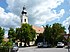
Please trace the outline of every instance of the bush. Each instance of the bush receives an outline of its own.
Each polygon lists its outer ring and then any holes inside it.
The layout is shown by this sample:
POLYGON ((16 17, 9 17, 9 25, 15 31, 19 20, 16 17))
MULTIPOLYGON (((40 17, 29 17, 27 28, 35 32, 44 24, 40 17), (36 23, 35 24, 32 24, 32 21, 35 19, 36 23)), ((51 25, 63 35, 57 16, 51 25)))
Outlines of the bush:
POLYGON ((0 45, 0 52, 10 52, 12 47, 12 42, 10 41, 7 42, 3 41, 0 45))
POLYGON ((9 47, 3 46, 0 47, 0 52, 9 52, 9 47))

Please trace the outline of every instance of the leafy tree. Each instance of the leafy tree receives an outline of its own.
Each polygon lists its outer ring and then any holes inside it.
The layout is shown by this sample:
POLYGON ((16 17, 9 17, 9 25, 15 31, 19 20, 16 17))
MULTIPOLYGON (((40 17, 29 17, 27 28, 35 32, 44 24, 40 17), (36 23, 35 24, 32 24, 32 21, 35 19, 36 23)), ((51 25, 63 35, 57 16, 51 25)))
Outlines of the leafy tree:
POLYGON ((7 52, 11 51, 11 49, 13 46, 12 47, 13 43, 13 42, 9 40, 10 41, 5 42, 7 41, 2 41, 2 43, 0 45, 0 52, 7 52))
POLYGON ((9 40, 8 42, 3 41, 0 46, 9 47, 9 48, 12 47, 13 43, 13 42, 9 40))
POLYGON ((63 41, 63 36, 64 38, 63 34, 65 33, 65 27, 58 23, 54 23, 56 24, 53 24, 52 29, 52 33, 53 41, 53 45, 57 43, 59 41, 63 41))
POLYGON ((27 24, 22 24, 21 28, 17 28, 16 31, 16 32, 18 36, 17 37, 20 41, 25 43, 25 47, 26 46, 26 42, 29 46, 29 42, 34 40, 36 32, 35 31, 32 27, 31 25, 27 24))
POLYGON ((24 36, 22 34, 22 29, 20 28, 16 28, 16 36, 17 34, 16 39, 20 41, 20 46, 22 46, 22 43, 24 39, 24 36))
POLYGON ((5 30, 4 29, 0 27, 0 44, 2 42, 5 30))
POLYGON ((63 41, 64 36, 63 35, 65 32, 65 27, 58 23, 54 23, 52 26, 46 25, 47 26, 43 28, 45 29, 43 35, 44 33, 45 40, 53 45, 53 46, 56 45, 57 42, 59 41, 63 41))
POLYGON ((47 26, 43 28, 45 29, 43 35, 44 33, 44 37, 45 41, 49 42, 47 43, 52 43, 52 27, 48 25, 45 25, 47 26))
POLYGON ((31 25, 27 24, 22 24, 21 30, 22 28, 22 35, 24 36, 22 36, 24 39, 25 45, 26 47, 26 42, 29 46, 29 42, 33 40, 34 40, 35 36, 35 34, 36 34, 34 29, 33 29, 31 25))
POLYGON ((21 37, 20 36, 21 32, 21 28, 16 28, 16 36, 17 34, 16 39, 19 39, 20 41, 21 37))
POLYGON ((10 28, 8 32, 9 39, 13 41, 14 43, 16 39, 16 33, 13 28, 10 28))

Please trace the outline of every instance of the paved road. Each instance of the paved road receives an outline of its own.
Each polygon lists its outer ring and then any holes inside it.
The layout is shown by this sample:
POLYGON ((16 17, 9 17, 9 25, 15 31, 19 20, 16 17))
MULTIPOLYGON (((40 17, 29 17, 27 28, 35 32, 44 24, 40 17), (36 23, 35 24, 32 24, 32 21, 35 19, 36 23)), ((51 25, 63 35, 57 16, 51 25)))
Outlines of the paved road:
POLYGON ((17 52, 68 52, 67 49, 63 48, 43 48, 31 47, 27 47, 25 48, 19 48, 19 51, 17 52))

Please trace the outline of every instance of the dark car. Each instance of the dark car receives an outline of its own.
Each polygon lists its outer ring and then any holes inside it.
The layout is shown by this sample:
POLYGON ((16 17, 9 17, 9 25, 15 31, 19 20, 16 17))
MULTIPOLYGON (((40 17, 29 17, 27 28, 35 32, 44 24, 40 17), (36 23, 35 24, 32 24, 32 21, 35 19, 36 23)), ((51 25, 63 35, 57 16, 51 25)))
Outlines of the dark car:
POLYGON ((44 48, 50 48, 51 46, 52 45, 46 42, 44 42, 43 45, 44 48))
POLYGON ((37 44, 38 48, 46 48, 51 47, 51 44, 49 44, 46 42, 40 42, 37 44))
POLYGON ((44 48, 48 47, 48 46, 47 42, 44 42, 43 45, 44 48))

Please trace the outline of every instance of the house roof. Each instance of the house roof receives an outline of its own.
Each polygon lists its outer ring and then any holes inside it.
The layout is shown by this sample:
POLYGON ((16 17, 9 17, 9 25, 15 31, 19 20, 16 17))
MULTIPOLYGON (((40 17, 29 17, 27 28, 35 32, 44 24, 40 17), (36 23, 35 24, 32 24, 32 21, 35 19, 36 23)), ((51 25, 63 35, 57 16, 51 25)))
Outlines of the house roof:
POLYGON ((32 27, 36 32, 37 33, 43 33, 44 32, 44 28, 36 26, 32 26, 32 27))
POLYGON ((10 40, 8 38, 4 38, 4 39, 2 40, 6 42, 10 40))

